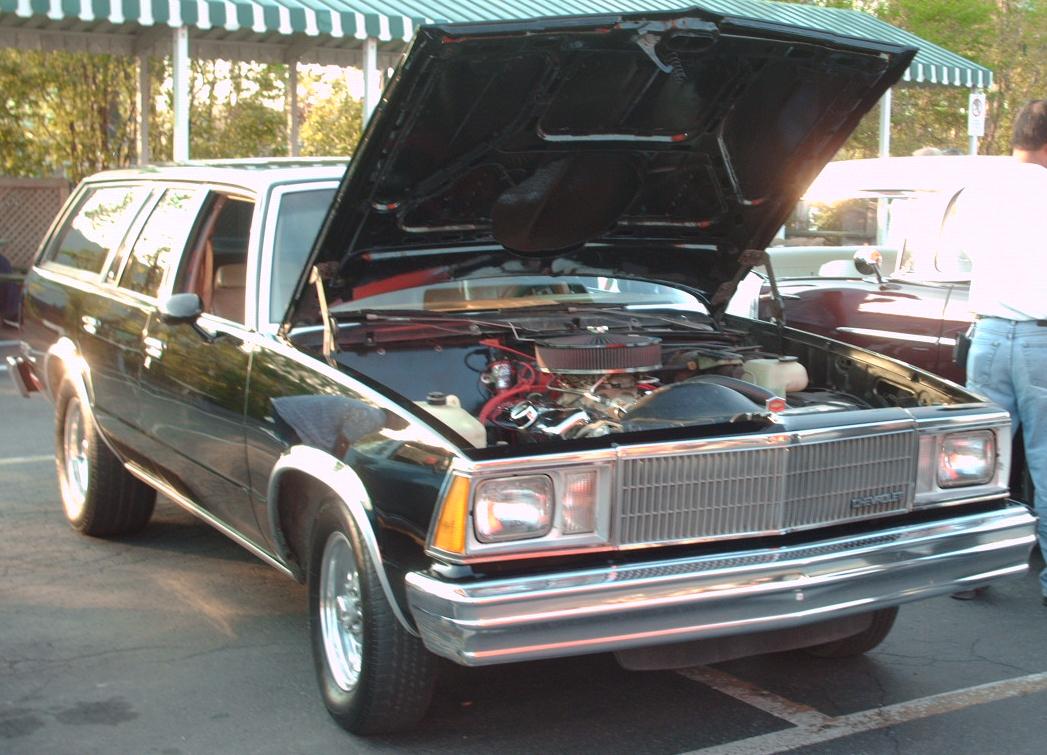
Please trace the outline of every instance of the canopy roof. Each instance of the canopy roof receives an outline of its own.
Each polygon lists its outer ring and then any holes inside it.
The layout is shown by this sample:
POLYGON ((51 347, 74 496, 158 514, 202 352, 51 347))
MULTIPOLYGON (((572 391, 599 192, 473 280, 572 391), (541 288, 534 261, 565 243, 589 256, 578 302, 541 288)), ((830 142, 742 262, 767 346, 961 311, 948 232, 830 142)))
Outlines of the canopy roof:
POLYGON ((716 13, 789 24, 860 38, 916 47, 920 50, 902 80, 914 83, 984 88, 992 84, 992 71, 908 32, 859 11, 759 0, 0 0, 0 47, 83 50, 126 53, 139 52, 161 41, 149 39, 149 30, 189 26, 194 56, 269 61, 289 59, 344 65, 356 65, 362 40, 376 39, 382 52, 397 53, 410 41, 418 24, 438 21, 465 22, 593 14, 676 10, 697 7, 716 13))

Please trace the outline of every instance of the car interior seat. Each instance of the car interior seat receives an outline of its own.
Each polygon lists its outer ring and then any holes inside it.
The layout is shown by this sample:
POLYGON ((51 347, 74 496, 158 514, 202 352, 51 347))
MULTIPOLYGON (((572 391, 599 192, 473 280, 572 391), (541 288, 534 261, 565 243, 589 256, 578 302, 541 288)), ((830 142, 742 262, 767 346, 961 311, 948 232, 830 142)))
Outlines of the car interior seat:
POLYGON ((215 315, 234 322, 243 323, 245 311, 246 265, 242 263, 220 265, 215 271, 211 302, 211 312, 215 315))

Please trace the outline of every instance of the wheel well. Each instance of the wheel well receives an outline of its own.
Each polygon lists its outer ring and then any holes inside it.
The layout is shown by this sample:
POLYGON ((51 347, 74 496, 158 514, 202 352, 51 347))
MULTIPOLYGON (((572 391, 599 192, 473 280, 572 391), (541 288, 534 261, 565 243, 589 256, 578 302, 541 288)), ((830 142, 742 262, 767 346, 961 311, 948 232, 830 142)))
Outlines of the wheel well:
POLYGON ((53 357, 47 360, 46 371, 47 390, 52 400, 57 400, 57 395, 63 378, 65 373, 65 366, 61 359, 56 357, 53 357))
POLYGON ((277 546, 300 582, 304 580, 309 556, 308 545, 311 525, 317 510, 324 499, 335 493, 327 485, 304 473, 294 470, 288 470, 279 477, 273 525, 277 546))

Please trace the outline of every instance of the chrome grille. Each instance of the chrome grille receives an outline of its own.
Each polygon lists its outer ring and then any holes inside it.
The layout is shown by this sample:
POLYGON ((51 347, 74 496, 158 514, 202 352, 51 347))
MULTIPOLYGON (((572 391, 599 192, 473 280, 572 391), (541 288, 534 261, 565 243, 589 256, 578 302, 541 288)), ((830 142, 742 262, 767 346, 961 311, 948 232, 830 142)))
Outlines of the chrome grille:
POLYGON ((909 510, 915 494, 917 431, 906 430, 764 448, 687 452, 656 456, 620 458, 618 468, 617 542, 623 545, 783 531, 836 523, 909 510))

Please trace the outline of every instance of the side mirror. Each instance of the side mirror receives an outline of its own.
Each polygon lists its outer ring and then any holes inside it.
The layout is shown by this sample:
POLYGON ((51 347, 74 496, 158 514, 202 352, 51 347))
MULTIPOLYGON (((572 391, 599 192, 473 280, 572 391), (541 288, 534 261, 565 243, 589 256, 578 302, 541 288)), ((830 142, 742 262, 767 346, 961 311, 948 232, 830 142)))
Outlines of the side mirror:
POLYGON ((883 281, 880 268, 883 258, 881 253, 877 250, 871 247, 862 247, 855 252, 853 257, 854 265, 858 272, 863 276, 874 275, 880 285, 883 285, 883 281))
POLYGON ((203 311, 203 304, 199 295, 195 293, 181 293, 172 295, 159 303, 158 310, 159 319, 166 324, 194 324, 203 311))

